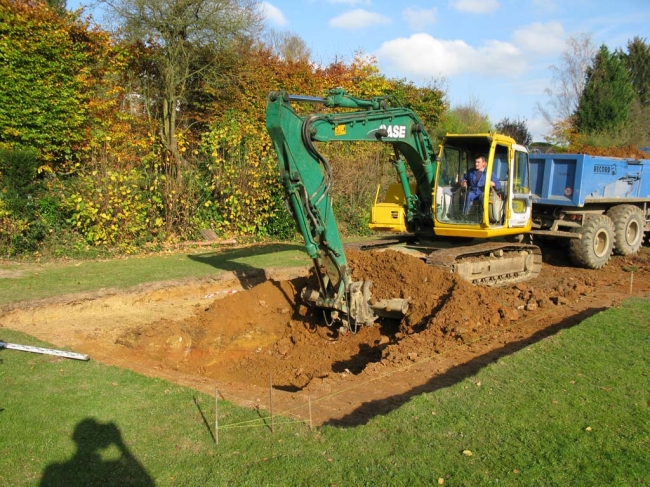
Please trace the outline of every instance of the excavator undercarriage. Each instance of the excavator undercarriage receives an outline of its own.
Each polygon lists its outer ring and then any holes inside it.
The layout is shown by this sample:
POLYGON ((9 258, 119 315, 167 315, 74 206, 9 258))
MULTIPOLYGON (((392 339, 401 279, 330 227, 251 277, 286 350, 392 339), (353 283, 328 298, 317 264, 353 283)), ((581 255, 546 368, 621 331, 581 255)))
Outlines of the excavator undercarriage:
POLYGON ((473 246, 455 247, 432 252, 426 259, 427 264, 445 267, 471 283, 480 286, 503 286, 531 280, 538 276, 541 270, 542 262, 542 256, 539 247, 533 245, 512 243, 488 242, 473 246))
POLYGON ((408 254, 424 261, 429 265, 441 267, 475 285, 490 287, 505 286, 534 279, 540 274, 542 266, 542 257, 540 249, 535 245, 511 242, 486 242, 469 245, 456 245, 445 247, 438 246, 434 243, 421 243, 412 237, 403 239, 386 239, 346 245, 346 248, 353 248, 363 251, 390 249, 408 254))

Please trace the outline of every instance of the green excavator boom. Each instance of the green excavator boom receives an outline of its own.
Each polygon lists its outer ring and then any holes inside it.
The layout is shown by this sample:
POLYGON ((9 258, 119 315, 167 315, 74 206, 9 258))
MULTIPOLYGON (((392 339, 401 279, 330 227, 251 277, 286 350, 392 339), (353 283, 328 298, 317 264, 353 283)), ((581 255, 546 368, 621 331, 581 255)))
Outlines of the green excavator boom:
POLYGON ((377 141, 392 144, 395 154, 394 162, 405 194, 408 218, 412 225, 426 227, 432 225, 431 198, 435 172, 435 157, 431 141, 416 114, 407 108, 391 106, 386 98, 360 99, 351 96, 341 89, 334 89, 324 98, 288 94, 284 91, 270 93, 267 101, 266 120, 267 128, 277 153, 282 181, 288 206, 304 239, 307 253, 313 261, 319 289, 303 289, 303 299, 329 312, 330 318, 348 328, 371 323, 381 316, 400 317, 407 311, 408 301, 401 299, 374 300, 371 296, 371 281, 353 282, 333 210, 331 197, 332 173, 329 163, 317 149, 315 142, 348 141, 377 141), (293 108, 292 103, 318 103, 330 108, 353 110, 329 113, 317 113, 302 117, 293 108), (417 182, 417 192, 413 193, 406 176, 406 165, 408 165, 417 182))

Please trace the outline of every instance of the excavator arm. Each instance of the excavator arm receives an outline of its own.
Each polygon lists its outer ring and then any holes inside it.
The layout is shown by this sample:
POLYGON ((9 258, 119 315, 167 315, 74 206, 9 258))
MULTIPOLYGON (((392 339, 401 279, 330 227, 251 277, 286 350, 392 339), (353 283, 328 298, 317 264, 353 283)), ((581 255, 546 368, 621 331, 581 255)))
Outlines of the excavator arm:
POLYGON ((291 95, 283 91, 269 93, 267 102, 266 124, 278 156, 282 181, 288 206, 304 239, 307 253, 313 261, 319 289, 303 289, 303 299, 329 312, 331 319, 349 329, 361 324, 370 324, 380 317, 402 317, 407 310, 408 302, 402 299, 374 300, 371 296, 371 281, 352 282, 351 276, 332 206, 331 194, 332 172, 328 161, 317 149, 315 142, 348 141, 378 141, 392 145, 395 155, 394 162, 405 196, 408 221, 417 226, 432 226, 432 188, 435 176, 435 158, 432 143, 417 115, 407 108, 390 106, 386 97, 365 100, 352 97, 340 89, 334 89, 324 98, 291 95), (294 110, 292 103, 319 103, 331 108, 352 110, 301 116, 294 110), (412 193, 406 174, 406 165, 410 168, 416 182, 416 192, 412 193))

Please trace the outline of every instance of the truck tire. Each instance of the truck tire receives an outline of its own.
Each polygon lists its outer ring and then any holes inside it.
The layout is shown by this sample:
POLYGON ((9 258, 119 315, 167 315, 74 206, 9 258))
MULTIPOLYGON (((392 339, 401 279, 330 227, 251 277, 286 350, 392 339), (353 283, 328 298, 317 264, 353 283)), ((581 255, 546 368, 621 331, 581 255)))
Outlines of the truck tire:
POLYGON ((600 269, 606 265, 612 253, 615 233, 613 222, 605 215, 594 215, 592 216, 587 216, 582 227, 575 229, 574 231, 581 234, 581 239, 572 239, 570 245, 569 252, 571 260, 575 265, 591 269, 600 269))
POLYGON ((611 219, 614 224, 615 229, 614 246, 614 252, 620 255, 627 256, 637 254, 643 242, 645 222, 642 210, 634 205, 617 205, 606 212, 607 216, 611 219))

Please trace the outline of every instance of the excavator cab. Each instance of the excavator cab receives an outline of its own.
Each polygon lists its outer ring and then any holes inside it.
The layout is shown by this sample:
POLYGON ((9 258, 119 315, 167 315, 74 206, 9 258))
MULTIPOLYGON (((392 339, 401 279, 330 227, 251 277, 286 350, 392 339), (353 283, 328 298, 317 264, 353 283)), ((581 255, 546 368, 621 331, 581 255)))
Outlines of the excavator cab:
POLYGON ((530 230, 531 220, 532 200, 529 189, 529 171, 527 150, 505 135, 495 134, 457 135, 449 134, 444 138, 438 157, 439 169, 435 187, 436 197, 435 219, 434 226, 436 235, 456 236, 460 234, 467 237, 488 238, 525 233, 530 230), (486 183, 483 192, 469 204, 469 191, 459 183, 466 177, 473 166, 475 159, 482 155, 486 157, 485 179, 486 183), (495 181, 495 186, 488 185, 490 181, 495 181))
MULTIPOLYGON (((437 172, 432 191, 432 233, 437 236, 487 238, 521 234, 530 231, 532 202, 529 187, 528 153, 525 147, 517 145, 510 137, 498 134, 483 134, 461 135, 448 134, 441 145, 437 161, 437 172), (471 195, 467 187, 460 184, 474 165, 475 159, 481 155, 485 156, 487 161, 485 181, 498 181, 497 188, 486 185, 489 189, 478 195, 471 195)), ((411 230, 407 220, 406 201, 401 182, 388 187, 383 201, 379 201, 379 190, 372 210, 370 228, 376 230, 403 232, 411 230)), ((416 188, 411 184, 411 192, 416 194, 416 188)))

